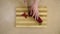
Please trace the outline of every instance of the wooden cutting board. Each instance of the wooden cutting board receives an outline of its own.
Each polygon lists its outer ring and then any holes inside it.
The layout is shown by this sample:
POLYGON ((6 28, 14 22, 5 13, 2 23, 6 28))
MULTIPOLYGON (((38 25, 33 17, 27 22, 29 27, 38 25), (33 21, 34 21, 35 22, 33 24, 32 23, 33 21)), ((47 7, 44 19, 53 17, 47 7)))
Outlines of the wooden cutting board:
POLYGON ((42 24, 43 25, 39 25, 36 20, 35 21, 32 17, 28 17, 26 18, 22 16, 19 16, 24 12, 26 12, 27 14, 28 10, 27 8, 16 8, 16 27, 46 27, 47 23, 47 7, 40 7, 39 10, 39 15, 43 21, 42 24))

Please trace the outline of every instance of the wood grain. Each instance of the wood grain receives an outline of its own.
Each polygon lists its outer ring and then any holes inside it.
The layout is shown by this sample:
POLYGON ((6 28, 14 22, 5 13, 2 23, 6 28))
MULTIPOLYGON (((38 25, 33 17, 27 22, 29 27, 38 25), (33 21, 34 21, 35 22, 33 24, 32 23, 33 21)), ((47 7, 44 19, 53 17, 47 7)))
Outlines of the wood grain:
POLYGON ((26 12, 28 15, 28 9, 26 8, 16 8, 16 27, 39 27, 40 26, 40 27, 47 24, 47 8, 45 7, 41 8, 39 8, 39 14, 42 20, 43 20, 42 25, 37 24, 39 23, 35 20, 34 19, 34 18, 28 16, 27 18, 26 18, 22 16, 19 15, 23 14, 23 12, 26 12))

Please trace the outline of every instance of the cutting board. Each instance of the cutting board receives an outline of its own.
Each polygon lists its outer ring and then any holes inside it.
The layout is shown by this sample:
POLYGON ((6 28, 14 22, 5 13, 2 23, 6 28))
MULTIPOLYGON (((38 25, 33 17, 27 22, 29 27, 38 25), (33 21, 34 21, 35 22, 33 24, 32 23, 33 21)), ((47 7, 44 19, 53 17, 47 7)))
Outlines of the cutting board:
POLYGON ((24 7, 26 8, 19 8, 21 7, 16 8, 16 27, 46 27, 47 25, 47 7, 45 6, 43 7, 39 7, 39 15, 43 21, 41 25, 40 26, 36 20, 34 20, 34 18, 28 16, 27 18, 26 18, 22 16, 19 16, 25 12, 28 13, 28 8, 24 7))

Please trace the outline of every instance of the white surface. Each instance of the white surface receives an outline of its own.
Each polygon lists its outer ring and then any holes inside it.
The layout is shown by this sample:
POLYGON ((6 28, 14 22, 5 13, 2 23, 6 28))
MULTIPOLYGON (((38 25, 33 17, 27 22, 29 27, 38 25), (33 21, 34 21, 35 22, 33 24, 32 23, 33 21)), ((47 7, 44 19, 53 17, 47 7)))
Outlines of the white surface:
POLYGON ((59 34, 60 32, 60 0, 47 0, 46 3, 47 1, 48 13, 48 21, 47 26, 49 27, 45 28, 16 28, 15 25, 15 15, 16 17, 15 12, 16 14, 15 7, 15 0, 0 0, 0 34, 59 34))

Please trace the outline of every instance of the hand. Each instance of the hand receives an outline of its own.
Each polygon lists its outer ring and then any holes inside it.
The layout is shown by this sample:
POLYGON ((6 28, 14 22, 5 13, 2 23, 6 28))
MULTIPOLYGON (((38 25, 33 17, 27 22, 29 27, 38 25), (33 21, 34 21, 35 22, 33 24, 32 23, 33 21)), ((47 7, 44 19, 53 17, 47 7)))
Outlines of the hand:
POLYGON ((38 19, 39 15, 38 6, 36 5, 32 5, 30 8, 30 12, 31 10, 30 15, 32 15, 32 17, 35 17, 35 20, 38 19), (33 16, 32 14, 33 12, 33 16))

